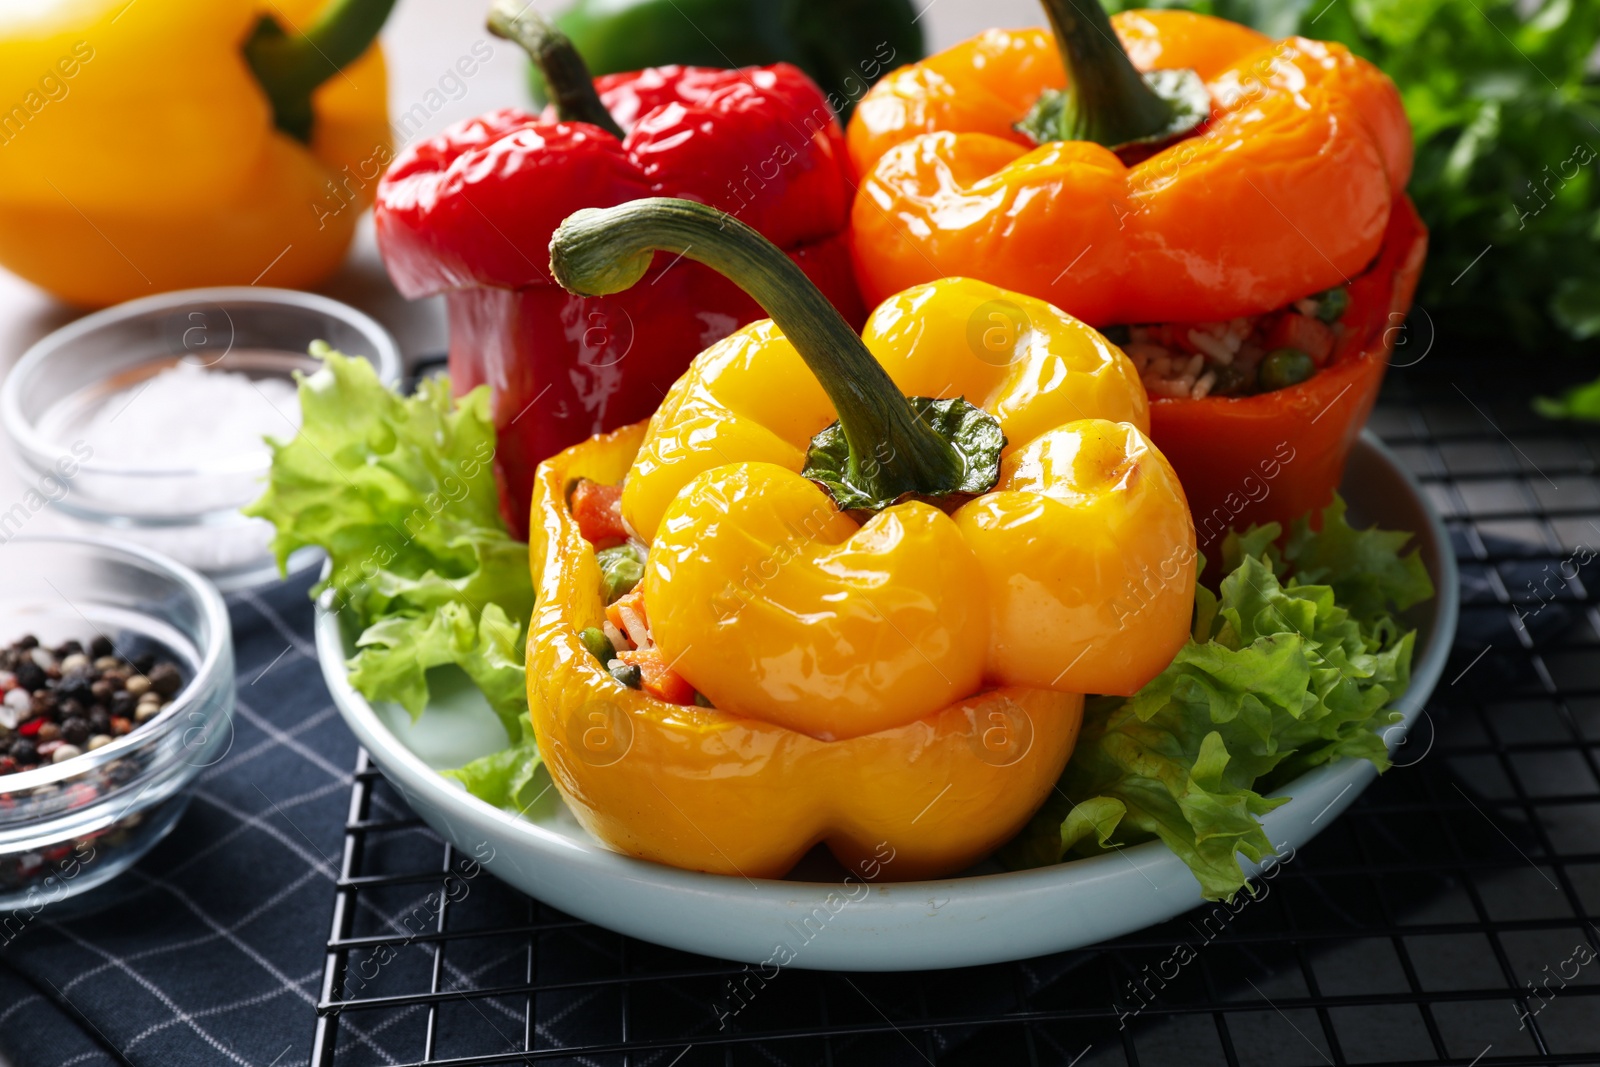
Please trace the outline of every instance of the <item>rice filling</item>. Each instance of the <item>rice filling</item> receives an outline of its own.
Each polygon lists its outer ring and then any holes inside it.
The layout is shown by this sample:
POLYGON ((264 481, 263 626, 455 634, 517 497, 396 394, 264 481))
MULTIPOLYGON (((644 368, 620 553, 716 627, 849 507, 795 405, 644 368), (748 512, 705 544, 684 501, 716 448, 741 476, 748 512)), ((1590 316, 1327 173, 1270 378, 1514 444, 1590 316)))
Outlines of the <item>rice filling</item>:
POLYGON ((1253 317, 1241 317, 1219 322, 1144 324, 1108 328, 1105 332, 1131 358, 1150 396, 1160 398, 1242 397, 1298 385, 1324 368, 1331 360, 1344 329, 1341 320, 1348 305, 1348 294, 1342 286, 1295 301, 1282 309, 1253 317))

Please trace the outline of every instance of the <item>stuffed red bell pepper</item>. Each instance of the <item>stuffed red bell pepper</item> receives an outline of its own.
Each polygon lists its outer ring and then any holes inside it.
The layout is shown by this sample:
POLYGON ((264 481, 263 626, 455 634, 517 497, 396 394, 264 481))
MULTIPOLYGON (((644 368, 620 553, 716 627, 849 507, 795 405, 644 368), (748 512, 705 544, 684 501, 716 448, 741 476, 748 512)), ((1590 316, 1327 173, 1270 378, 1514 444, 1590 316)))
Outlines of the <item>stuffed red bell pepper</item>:
MULTIPOLYGON (((1109 19, 1096 0, 1044 0, 1051 29, 993 30, 886 77, 864 97, 851 122, 849 144, 862 181, 852 220, 858 279, 868 300, 956 272, 1048 300, 1124 346, 1151 396, 1151 436, 1179 473, 1193 511, 1201 549, 1215 562, 1228 529, 1322 513, 1340 483, 1347 457, 1372 407, 1425 257, 1426 231, 1404 191, 1412 168, 1411 132, 1399 93, 1383 73, 1341 45, 1294 37, 1279 42, 1226 20, 1177 11, 1129 11, 1109 19)), ((1013 337, 1027 328, 1014 309, 996 307, 973 336, 1013 337)))
POLYGON ((502 0, 491 13, 490 29, 526 47, 543 72, 554 102, 540 116, 506 108, 464 122, 402 151, 377 190, 376 221, 380 249, 393 282, 408 299, 446 293, 450 320, 450 374, 458 394, 486 382, 493 390, 502 509, 512 530, 525 537, 534 471, 539 461, 591 435, 648 417, 697 353, 764 312, 727 279, 688 259, 658 256, 647 282, 614 296, 578 297, 565 292, 548 274, 548 244, 559 221, 582 207, 607 207, 648 196, 676 196, 707 203, 750 225, 787 252, 853 325, 866 317, 852 275, 846 238, 852 188, 842 132, 818 87, 788 64, 740 70, 665 67, 591 80, 578 54, 542 17, 502 0))

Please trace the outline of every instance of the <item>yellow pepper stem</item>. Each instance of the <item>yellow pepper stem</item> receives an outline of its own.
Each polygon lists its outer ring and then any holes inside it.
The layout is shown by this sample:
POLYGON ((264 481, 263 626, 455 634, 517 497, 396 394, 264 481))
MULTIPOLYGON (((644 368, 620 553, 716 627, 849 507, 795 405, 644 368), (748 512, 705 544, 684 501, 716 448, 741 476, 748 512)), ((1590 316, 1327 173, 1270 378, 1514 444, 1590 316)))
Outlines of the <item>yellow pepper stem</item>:
POLYGON ((1195 127, 1209 115, 1209 94, 1193 71, 1158 71, 1142 75, 1127 57, 1099 0, 1043 0, 1069 81, 1065 92, 1048 91, 1016 128, 1040 143, 1061 140, 1092 141, 1112 148, 1167 140, 1195 127))
POLYGON ((290 34, 270 15, 263 16, 243 46, 243 54, 272 105, 276 128, 296 139, 309 144, 315 119, 310 97, 318 87, 364 53, 376 37, 394 5, 395 0, 330 0, 315 22, 304 33, 290 34))
POLYGON ((533 9, 529 0, 496 0, 489 14, 487 28, 496 36, 513 41, 523 48, 540 71, 561 121, 579 121, 598 126, 620 139, 625 133, 601 101, 594 87, 592 77, 581 55, 566 36, 547 19, 533 9))
POLYGON ((556 231, 550 246, 552 272, 561 285, 579 295, 606 295, 629 289, 645 275, 657 250, 699 262, 730 278, 763 307, 797 350, 832 401, 849 448, 848 477, 883 502, 907 496, 936 497, 969 490, 968 463, 952 441, 940 435, 918 413, 840 314, 789 257, 749 226, 709 206, 680 199, 650 197, 607 209, 586 209, 569 216, 556 231))

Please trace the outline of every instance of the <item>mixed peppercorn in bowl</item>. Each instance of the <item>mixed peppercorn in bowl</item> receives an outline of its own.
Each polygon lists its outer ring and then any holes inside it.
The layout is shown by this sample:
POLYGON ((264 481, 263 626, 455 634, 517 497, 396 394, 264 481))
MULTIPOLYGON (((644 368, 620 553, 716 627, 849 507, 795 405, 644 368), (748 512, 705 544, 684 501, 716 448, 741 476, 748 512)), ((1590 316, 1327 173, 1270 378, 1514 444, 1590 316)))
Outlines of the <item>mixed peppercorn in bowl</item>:
POLYGON ((98 633, 86 644, 72 638, 53 648, 44 647, 36 636, 28 633, 0 652, 0 766, 0 776, 64 761, 95 750, 152 722, 172 701, 183 685, 183 674, 175 662, 155 652, 142 652, 130 661, 117 651, 111 639, 98 633))
POLYGON ((0 651, 0 888, 0 908, 31 907, 83 892, 123 871, 170 831, 189 803, 194 779, 230 749, 234 693, 232 633, 221 595, 212 584, 187 567, 136 546, 88 538, 19 536, 6 543, 7 583, 0 595, 0 616, 23 633, 0 651))

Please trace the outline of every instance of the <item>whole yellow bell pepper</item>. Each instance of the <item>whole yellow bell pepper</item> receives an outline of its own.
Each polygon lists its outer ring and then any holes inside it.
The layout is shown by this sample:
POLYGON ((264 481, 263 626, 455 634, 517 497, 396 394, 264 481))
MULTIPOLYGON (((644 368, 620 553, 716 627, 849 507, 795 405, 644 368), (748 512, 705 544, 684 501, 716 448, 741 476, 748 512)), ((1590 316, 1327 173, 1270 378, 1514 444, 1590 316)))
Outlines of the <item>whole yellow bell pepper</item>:
POLYGON ((731 277, 772 314, 701 353, 644 429, 637 426, 568 449, 538 470, 530 546, 538 601, 528 642, 529 700, 542 756, 577 818, 612 847, 681 867, 778 877, 819 840, 852 867, 890 848, 882 878, 932 877, 965 868, 1011 837, 1048 794, 1072 750, 1086 692, 1131 693, 1165 667, 1189 633, 1196 559, 1193 525, 1173 469, 1146 438, 1146 395, 1127 357, 1093 330, 1043 302, 963 279, 945 279, 889 298, 858 338, 789 260, 747 227, 703 205, 659 198, 570 216, 552 241, 552 272, 574 293, 616 293, 639 280, 657 249, 695 259, 731 277), (648 548, 641 589, 654 649, 710 706, 673 705, 622 685, 579 637, 604 619, 600 569, 565 501, 576 478, 623 484, 622 520, 648 548))
POLYGON ((395 0, 65 0, 0 12, 0 265, 74 304, 97 306, 170 289, 223 284, 312 285, 336 269, 391 154, 383 58, 372 40, 395 0))

